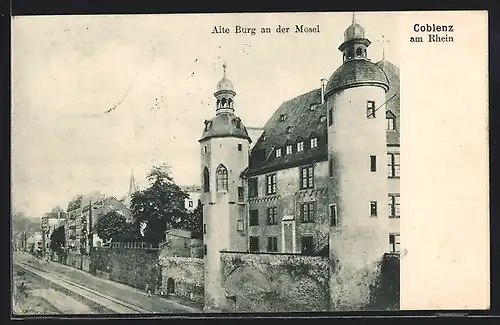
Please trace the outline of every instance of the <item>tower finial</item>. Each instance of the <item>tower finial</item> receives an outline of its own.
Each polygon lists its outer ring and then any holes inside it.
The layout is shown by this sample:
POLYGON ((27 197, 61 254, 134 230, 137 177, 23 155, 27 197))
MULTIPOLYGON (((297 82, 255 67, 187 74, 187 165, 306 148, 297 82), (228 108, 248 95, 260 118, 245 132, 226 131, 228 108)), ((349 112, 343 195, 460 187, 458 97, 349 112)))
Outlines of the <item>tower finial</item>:
POLYGON ((355 16, 355 12, 353 12, 352 15, 352 24, 355 24, 356 21, 355 16))
POLYGON ((223 75, 225 79, 226 77, 226 72, 227 64, 224 60, 223 67, 223 75))

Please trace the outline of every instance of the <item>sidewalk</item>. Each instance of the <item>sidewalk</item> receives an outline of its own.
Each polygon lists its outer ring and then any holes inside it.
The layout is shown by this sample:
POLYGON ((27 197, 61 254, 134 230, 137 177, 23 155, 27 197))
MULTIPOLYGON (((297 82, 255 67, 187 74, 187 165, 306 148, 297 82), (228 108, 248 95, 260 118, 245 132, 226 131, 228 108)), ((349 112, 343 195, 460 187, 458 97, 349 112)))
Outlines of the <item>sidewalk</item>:
MULTIPOLYGON (((135 288, 119 283, 94 276, 88 273, 56 262, 44 261, 39 260, 31 265, 53 273, 62 276, 68 280, 75 282, 88 288, 107 295, 114 298, 126 301, 134 305, 142 307, 155 313, 193 313, 202 312, 202 307, 192 302, 186 302, 174 297, 167 299, 156 296, 147 297, 147 294, 135 288)), ((26 262, 30 259, 29 256, 17 256, 13 259, 26 262)))

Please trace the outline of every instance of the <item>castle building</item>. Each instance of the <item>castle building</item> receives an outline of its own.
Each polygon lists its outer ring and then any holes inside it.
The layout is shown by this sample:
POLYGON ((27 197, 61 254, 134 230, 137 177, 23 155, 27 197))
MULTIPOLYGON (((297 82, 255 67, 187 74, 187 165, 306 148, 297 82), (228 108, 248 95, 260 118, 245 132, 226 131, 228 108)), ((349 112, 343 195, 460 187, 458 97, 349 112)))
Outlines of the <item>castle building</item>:
POLYGON ((386 253, 399 253, 399 136, 400 132, 399 85, 399 69, 385 59, 373 64, 367 52, 371 42, 365 35, 365 30, 354 19, 344 34, 344 42, 338 47, 344 62, 321 87, 300 95, 283 103, 266 123, 256 143, 252 143, 249 133, 235 112, 235 90, 231 81, 226 77, 226 64, 223 79, 217 84, 215 117, 206 121, 200 142, 202 191, 201 198, 204 218, 205 276, 205 304, 207 309, 217 308, 223 291, 220 287, 220 251, 233 251, 297 253, 330 257, 331 305, 337 309, 343 309, 345 300, 361 301, 369 295, 369 282, 376 272, 376 263, 386 253))

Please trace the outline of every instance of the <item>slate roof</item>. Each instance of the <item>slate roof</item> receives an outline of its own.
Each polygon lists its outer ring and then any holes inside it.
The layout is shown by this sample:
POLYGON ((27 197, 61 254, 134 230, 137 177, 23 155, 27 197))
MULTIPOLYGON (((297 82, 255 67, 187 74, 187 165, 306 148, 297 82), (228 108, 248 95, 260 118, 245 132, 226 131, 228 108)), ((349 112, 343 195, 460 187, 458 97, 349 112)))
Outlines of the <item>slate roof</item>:
MULTIPOLYGON (((264 131, 255 144, 251 151, 249 168, 243 173, 247 176, 265 173, 275 170, 308 164, 308 163, 327 160, 327 121, 319 122, 322 116, 326 117, 326 104, 321 104, 321 89, 315 89, 285 102, 280 106, 264 126, 264 131), (318 148, 308 150, 309 140, 313 133, 318 139, 318 148), (304 139, 305 151, 296 153, 296 144, 299 138, 304 139), (285 146, 289 143, 293 145, 293 154, 286 155, 285 146), (275 157, 275 151, 277 147, 282 148, 282 155, 279 159, 275 157), (310 104, 319 103, 315 110, 310 110, 310 104), (288 135, 287 126, 293 126, 292 132, 288 135), (285 121, 281 121, 282 113, 285 117, 285 121)), ((362 60, 355 60, 359 62, 366 62, 361 65, 369 67, 369 71, 362 74, 372 81, 376 79, 389 88, 386 94, 386 99, 393 98, 387 102, 387 108, 396 116, 396 131, 387 131, 387 137, 388 145, 399 145, 399 118, 400 114, 399 103, 399 68, 385 60, 378 62, 377 64, 362 60)), ((329 88, 334 89, 336 85, 349 83, 335 78, 335 82, 329 88)), ((354 72, 359 74, 358 66, 356 62, 354 72)), ((335 72, 332 77, 337 76, 335 72)))
POLYGON ((210 120, 205 120, 205 127, 202 135, 200 141, 206 140, 210 138, 225 137, 233 137, 245 139, 249 140, 251 143, 251 139, 249 136, 247 131, 240 118, 236 116, 233 112, 219 112, 215 117, 210 120), (207 131, 206 127, 207 123, 210 123, 210 127, 207 131), (238 120, 239 122, 239 128, 238 125, 238 120))
POLYGON ((314 90, 287 101, 282 104, 264 126, 264 131, 251 151, 250 162, 247 175, 269 171, 278 168, 290 167, 315 161, 327 160, 326 141, 327 130, 326 113, 326 104, 321 104, 321 89, 314 89, 314 90), (318 147, 311 149, 308 148, 310 136, 318 137, 318 147), (300 138, 304 141, 304 151, 300 152, 296 152, 296 144, 300 138), (286 155, 285 146, 288 144, 293 144, 293 154, 286 155), (282 148, 282 156, 278 158, 275 157, 275 148, 282 148), (317 104, 315 109, 311 110, 311 104, 317 104), (287 132, 288 127, 292 127, 291 133, 287 132), (281 120, 283 113, 284 121, 281 120), (324 120, 320 121, 323 116, 324 120))
POLYGON ((389 80, 381 67, 367 60, 361 59, 353 59, 345 62, 331 75, 325 89, 325 94, 351 87, 364 85, 368 83, 378 85, 387 90, 389 87, 389 80))
POLYGON ((383 60, 375 63, 382 68, 387 77, 389 81, 389 89, 386 94, 386 100, 388 100, 386 104, 386 110, 392 112, 396 118, 395 122, 395 126, 396 130, 387 132, 387 141, 388 145, 400 145, 400 72, 398 67, 386 60, 383 60))

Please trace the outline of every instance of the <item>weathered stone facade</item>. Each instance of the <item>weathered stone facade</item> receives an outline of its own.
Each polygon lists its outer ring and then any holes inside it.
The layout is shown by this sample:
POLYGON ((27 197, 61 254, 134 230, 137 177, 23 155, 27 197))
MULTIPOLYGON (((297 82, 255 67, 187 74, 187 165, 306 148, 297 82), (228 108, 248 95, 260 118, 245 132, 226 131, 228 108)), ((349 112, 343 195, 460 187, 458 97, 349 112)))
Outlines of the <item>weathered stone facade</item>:
POLYGON ((199 258, 181 257, 160 256, 159 262, 162 268, 162 289, 164 293, 181 297, 192 300, 201 304, 204 302, 204 266, 203 259, 199 258))
POLYGON ((225 310, 230 311, 265 312, 296 311, 329 311, 329 299, 328 286, 329 272, 328 259, 321 257, 304 256, 297 254, 279 254, 227 252, 221 252, 221 269, 225 300, 225 310))

